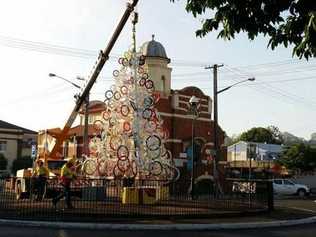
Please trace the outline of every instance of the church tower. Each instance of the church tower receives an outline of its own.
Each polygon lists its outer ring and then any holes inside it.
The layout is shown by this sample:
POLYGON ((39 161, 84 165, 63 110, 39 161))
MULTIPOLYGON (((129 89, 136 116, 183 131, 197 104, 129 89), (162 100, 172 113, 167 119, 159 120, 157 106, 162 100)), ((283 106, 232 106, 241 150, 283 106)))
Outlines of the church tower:
POLYGON ((162 44, 154 40, 154 35, 152 35, 152 40, 144 43, 141 47, 141 50, 144 56, 146 56, 146 61, 145 65, 148 69, 149 77, 153 81, 155 86, 155 90, 160 92, 165 96, 169 96, 171 89, 171 73, 172 69, 167 65, 170 63, 170 59, 167 56, 165 49, 162 44))

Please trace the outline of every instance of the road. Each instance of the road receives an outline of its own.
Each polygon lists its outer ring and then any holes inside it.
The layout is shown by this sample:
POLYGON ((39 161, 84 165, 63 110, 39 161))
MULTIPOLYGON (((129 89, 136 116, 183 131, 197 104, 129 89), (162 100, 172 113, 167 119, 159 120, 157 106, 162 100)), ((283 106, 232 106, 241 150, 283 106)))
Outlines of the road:
POLYGON ((278 206, 290 208, 303 211, 309 212, 316 215, 316 198, 314 195, 313 197, 309 197, 304 199, 295 198, 297 197, 291 198, 292 197, 281 199, 275 199, 275 206, 278 207, 278 206))
MULTIPOLYGON (((55 229, 10 227, 0 226, 0 237, 44 237, 85 237, 89 236, 94 237, 121 237, 125 236, 132 237, 149 237, 159 237, 161 236, 166 237, 170 236, 175 237, 213 237, 246 237, 250 236, 263 237, 269 236, 274 237, 314 237, 316 232, 316 224, 312 224, 308 225, 303 225, 291 227, 257 229, 247 230, 238 230, 216 231, 114 231, 104 230, 100 231, 84 230, 71 230, 55 229)), ((275 205, 278 206, 288 207, 300 210, 308 211, 316 215, 316 205, 315 198, 310 198, 306 199, 291 199, 293 198, 279 200, 275 200, 275 205)))
POLYGON ((275 237, 314 237, 316 232, 316 223, 311 225, 306 225, 291 227, 277 228, 273 228, 246 230, 213 231, 141 231, 112 231, 104 230, 100 231, 82 230, 73 230, 51 229, 26 228, 8 227, 0 226, 0 237, 6 237, 8 236, 13 237, 81 237, 85 237, 89 236, 98 237, 149 237, 162 237, 160 236, 166 237, 170 236, 175 237, 213 237, 249 237, 253 236, 258 237, 264 237, 268 236, 275 237))

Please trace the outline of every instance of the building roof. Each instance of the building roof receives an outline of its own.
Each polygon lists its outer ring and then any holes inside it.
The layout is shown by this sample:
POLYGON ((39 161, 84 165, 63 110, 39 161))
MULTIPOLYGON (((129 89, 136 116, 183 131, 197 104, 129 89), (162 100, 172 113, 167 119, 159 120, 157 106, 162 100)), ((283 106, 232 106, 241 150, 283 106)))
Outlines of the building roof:
POLYGON ((155 57, 164 58, 169 60, 166 53, 164 46, 159 42, 154 40, 154 35, 152 35, 152 40, 150 41, 145 42, 141 47, 142 54, 145 56, 150 57, 155 57))
POLYGON ((2 120, 0 120, 0 130, 1 128, 4 129, 21 130, 24 133, 33 134, 37 134, 37 132, 32 130, 21 127, 10 123, 6 122, 2 120))
MULTIPOLYGON (((94 101, 90 101, 89 104, 88 109, 89 113, 95 113, 100 112, 105 110, 106 106, 104 102, 102 101, 96 100, 92 100, 94 101)), ((85 111, 85 106, 83 106, 83 108, 78 112, 81 114, 83 114, 85 111)))
MULTIPOLYGON (((84 125, 78 125, 74 127, 73 127, 69 130, 68 135, 70 137, 75 135, 78 136, 83 136, 84 132, 84 125)), ((95 129, 93 126, 94 125, 89 124, 88 129, 88 134, 91 135, 95 135, 97 131, 95 129)))
POLYGON ((231 145, 227 147, 228 152, 232 152, 236 150, 236 152, 245 151, 247 150, 247 145, 250 144, 255 144, 259 150, 259 151, 264 152, 262 151, 267 151, 277 153, 283 152, 282 151, 284 147, 284 146, 276 144, 272 144, 262 143, 252 142, 240 141, 236 143, 231 145))

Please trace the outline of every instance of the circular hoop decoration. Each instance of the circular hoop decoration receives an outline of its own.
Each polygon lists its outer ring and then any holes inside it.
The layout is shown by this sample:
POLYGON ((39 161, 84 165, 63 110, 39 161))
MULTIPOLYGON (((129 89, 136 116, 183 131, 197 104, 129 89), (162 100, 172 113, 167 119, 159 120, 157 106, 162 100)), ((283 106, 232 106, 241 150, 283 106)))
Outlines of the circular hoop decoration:
POLYGON ((166 175, 168 180, 169 179, 170 181, 174 181, 174 182, 178 180, 180 176, 180 172, 179 169, 174 166, 169 165, 165 164, 163 168, 164 168, 164 172, 166 175))
POLYGON ((143 55, 142 54, 139 58, 139 65, 141 66, 145 64, 145 56, 143 55))
POLYGON ((116 118, 112 117, 110 117, 109 122, 109 126, 113 127, 114 126, 118 123, 118 120, 116 118))
POLYGON ((115 151, 116 151, 122 142, 122 139, 118 136, 112 136, 110 139, 110 148, 115 151))
POLYGON ((127 86, 124 85, 120 87, 120 92, 124 95, 126 95, 128 93, 128 89, 127 86))
POLYGON ((162 154, 161 158, 162 156, 162 159, 168 160, 172 160, 172 155, 170 151, 169 150, 165 150, 164 154, 162 154))
POLYGON ((151 80, 146 80, 145 87, 148 89, 153 89, 154 85, 153 81, 151 80))
POLYGON ((120 145, 117 150, 117 158, 120 160, 127 160, 129 156, 129 149, 124 145, 120 145))
POLYGON ((151 136, 147 137, 146 141, 146 145, 149 150, 154 151, 160 148, 161 144, 161 139, 156 135, 149 135, 151 136))
POLYGON ((90 154, 97 156, 99 151, 100 139, 96 137, 94 137, 90 139, 89 144, 89 150, 90 154))
POLYGON ((148 153, 147 153, 149 157, 153 160, 154 160, 160 157, 161 151, 161 149, 158 149, 154 151, 148 151, 148 153))
POLYGON ((144 127, 145 131, 151 134, 152 133, 155 131, 156 131, 157 127, 157 125, 154 121, 150 120, 146 122, 145 121, 144 127))
POLYGON ((152 114, 152 110, 149 108, 147 108, 143 110, 142 115, 144 119, 148 119, 149 120, 151 118, 152 114))
POLYGON ((128 115, 130 111, 130 110, 129 106, 128 106, 124 104, 122 106, 121 104, 120 114, 121 112, 122 116, 127 117, 125 116, 129 116, 128 115))
POLYGON ((121 64, 123 63, 123 59, 125 59, 121 57, 118 59, 118 63, 121 64))
POLYGON ((120 73, 119 72, 118 70, 114 70, 113 72, 113 76, 116 77, 118 77, 120 73))
POLYGON ((108 167, 107 162, 105 159, 101 159, 97 161, 99 162, 98 163, 97 167, 98 166, 97 168, 99 176, 107 176, 107 171, 108 167))
POLYGON ((139 85, 142 86, 144 86, 146 82, 146 79, 142 78, 139 80, 139 85))
POLYGON ((125 132, 127 132, 131 131, 131 126, 130 122, 126 121, 124 121, 123 126, 123 131, 125 132))
POLYGON ((124 171, 123 173, 119 168, 118 165, 115 165, 113 169, 113 174, 114 178, 118 178, 123 176, 124 175, 124 171))
POLYGON ((133 160, 134 161, 130 161, 130 166, 129 168, 125 173, 126 176, 129 177, 133 178, 134 177, 137 175, 137 165, 135 161, 133 160))
POLYGON ((93 127, 97 132, 101 132, 103 129, 104 124, 102 120, 95 120, 93 123, 93 127))
POLYGON ((141 78, 147 80, 149 77, 150 76, 146 73, 143 73, 141 76, 141 78))
POLYGON ((157 125, 158 123, 158 119, 159 121, 157 114, 156 110, 157 111, 156 109, 152 109, 152 115, 150 119, 156 123, 157 125))
POLYGON ((114 92, 113 96, 115 100, 119 100, 121 98, 121 94, 117 91, 115 92, 114 92))
POLYGON ((129 65, 129 62, 127 58, 123 58, 122 61, 122 65, 126 67, 127 66, 129 65))
POLYGON ((154 101, 153 97, 149 96, 146 96, 144 99, 144 107, 147 108, 151 107, 154 103, 154 101))
POLYGON ((105 101, 110 100, 113 96, 113 91, 111 90, 107 90, 105 93, 105 101))
POLYGON ((157 176, 161 174, 163 169, 162 168, 162 164, 160 162, 156 161, 155 161, 151 163, 150 162, 149 168, 150 174, 155 175, 153 176, 157 176))
POLYGON ((160 93, 158 92, 154 92, 152 95, 154 99, 154 103, 157 103, 160 99, 160 93))
POLYGON ((118 169, 123 173, 125 173, 130 167, 130 163, 128 159, 124 160, 118 160, 117 163, 118 169))
POLYGON ((139 74, 143 74, 144 72, 144 68, 143 67, 139 67, 137 71, 138 71, 139 74))
POLYGON ((83 170, 85 174, 90 175, 94 174, 96 172, 97 168, 97 164, 95 160, 93 159, 88 159, 84 162, 83 166, 83 170))
POLYGON ((108 111, 103 111, 102 114, 103 119, 107 121, 108 120, 110 119, 111 115, 111 111, 107 110, 108 111))

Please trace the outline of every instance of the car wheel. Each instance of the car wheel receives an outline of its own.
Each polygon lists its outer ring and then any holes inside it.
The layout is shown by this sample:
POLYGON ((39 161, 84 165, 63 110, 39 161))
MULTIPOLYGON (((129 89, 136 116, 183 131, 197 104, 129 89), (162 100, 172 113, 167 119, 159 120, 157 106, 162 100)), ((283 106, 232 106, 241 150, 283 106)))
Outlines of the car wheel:
POLYGON ((305 197, 306 195, 306 191, 303 189, 299 189, 297 192, 298 196, 301 197, 305 197))

